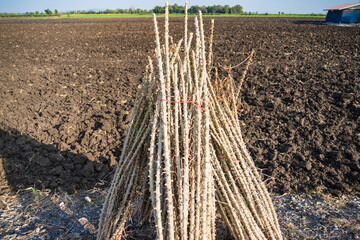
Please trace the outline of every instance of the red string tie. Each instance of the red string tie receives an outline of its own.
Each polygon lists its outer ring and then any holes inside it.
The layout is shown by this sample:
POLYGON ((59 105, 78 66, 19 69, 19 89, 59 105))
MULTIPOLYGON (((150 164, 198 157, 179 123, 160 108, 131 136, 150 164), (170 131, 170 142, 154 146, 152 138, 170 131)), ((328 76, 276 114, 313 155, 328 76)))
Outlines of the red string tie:
POLYGON ((135 160, 128 157, 124 155, 124 158, 127 160, 131 161, 135 161, 135 160))
POLYGON ((128 233, 134 232, 132 231, 124 231, 124 232, 118 235, 115 240, 116 240, 120 239, 125 238, 129 235, 128 233))
MULTIPOLYGON (((175 101, 164 99, 158 98, 158 100, 163 101, 169 102, 172 103, 190 103, 194 105, 195 107, 199 108, 204 111, 205 111, 205 109, 199 105, 197 105, 203 102, 209 102, 207 101, 203 101, 201 100, 197 101, 193 101, 192 102, 191 97, 190 95, 188 102, 185 98, 181 93, 181 91, 179 89, 172 87, 169 88, 174 89, 178 91, 183 101, 175 101)), ((170 96, 173 97, 175 96, 170 96)))

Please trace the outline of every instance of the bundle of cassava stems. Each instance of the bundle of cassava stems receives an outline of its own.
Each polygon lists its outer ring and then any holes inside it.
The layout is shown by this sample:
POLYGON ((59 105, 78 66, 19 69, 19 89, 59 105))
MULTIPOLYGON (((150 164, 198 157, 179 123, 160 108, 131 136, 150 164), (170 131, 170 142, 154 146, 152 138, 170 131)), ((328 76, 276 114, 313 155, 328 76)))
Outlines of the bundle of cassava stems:
MULTIPOLYGON (((154 61, 150 57, 142 87, 138 91, 129 127, 120 159, 104 204, 99 223, 98 239, 121 239, 130 218, 135 218, 140 223, 152 223, 156 230, 156 239, 194 239, 215 239, 215 220, 218 216, 224 222, 235 239, 282 239, 277 217, 268 192, 245 146, 237 116, 238 101, 241 83, 245 76, 245 71, 237 89, 230 74, 224 81, 214 80, 217 76, 212 71, 212 50, 213 20, 206 52, 204 31, 201 11, 199 18, 195 17, 195 34, 188 32, 187 2, 185 9, 185 25, 184 38, 174 45, 169 36, 168 4, 166 2, 165 17, 164 45, 161 46, 156 16, 154 16, 156 46, 154 61)), ((251 60, 252 54, 247 59, 246 70, 251 60)))

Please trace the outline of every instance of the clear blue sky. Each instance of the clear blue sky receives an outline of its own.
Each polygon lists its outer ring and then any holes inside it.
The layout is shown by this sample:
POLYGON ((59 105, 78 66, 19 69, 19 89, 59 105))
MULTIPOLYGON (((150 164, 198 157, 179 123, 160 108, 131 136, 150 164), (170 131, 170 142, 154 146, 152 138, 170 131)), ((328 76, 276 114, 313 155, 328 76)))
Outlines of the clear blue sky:
MULTIPOLYGON (((152 1, 146 0, 84 0, 0 0, 0 12, 16 12, 39 11, 41 12, 48 8, 51 10, 57 9, 59 12, 73 10, 107 9, 128 8, 134 7, 132 8, 151 9, 157 5, 163 6, 166 0, 156 0, 152 1)), ((250 12, 269 13, 276 13, 280 12, 291 13, 323 13, 323 9, 347 3, 359 2, 359 0, 342 1, 340 0, 281 0, 232 0, 188 0, 190 6, 193 5, 228 5, 232 6, 239 4, 243 6, 244 11, 250 12)), ((180 1, 174 0, 169 2, 169 4, 173 4, 184 5, 185 1, 180 1)))

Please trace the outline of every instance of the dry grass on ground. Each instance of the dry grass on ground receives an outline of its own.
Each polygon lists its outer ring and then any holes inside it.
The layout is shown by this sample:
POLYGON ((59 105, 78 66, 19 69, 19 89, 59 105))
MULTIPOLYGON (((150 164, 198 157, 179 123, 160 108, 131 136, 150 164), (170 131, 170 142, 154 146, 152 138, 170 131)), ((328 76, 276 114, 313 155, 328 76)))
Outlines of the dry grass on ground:
MULTIPOLYGON (((30 239, 96 239, 99 216, 106 191, 99 189, 83 191, 70 195, 65 192, 55 193, 48 191, 37 191, 40 205, 36 204, 34 192, 30 189, 11 195, 0 195, 0 239, 17 239, 21 240, 30 239)), ((321 194, 313 194, 287 195, 271 195, 279 217, 281 229, 285 239, 360 239, 360 197, 344 197, 336 198, 321 194)), ((142 234, 141 230, 136 230, 134 226, 127 234, 127 239, 150 239, 151 233, 142 234)), ((224 232, 221 239, 227 238, 224 232)))

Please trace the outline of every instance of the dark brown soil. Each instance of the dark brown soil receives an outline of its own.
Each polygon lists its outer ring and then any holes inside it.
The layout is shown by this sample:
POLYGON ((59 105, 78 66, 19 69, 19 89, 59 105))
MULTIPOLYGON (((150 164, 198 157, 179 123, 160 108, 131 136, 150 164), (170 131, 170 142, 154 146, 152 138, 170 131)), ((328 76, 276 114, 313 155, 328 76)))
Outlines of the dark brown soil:
MULTIPOLYGON (((144 72, 148 54, 152 53, 154 46, 153 26, 150 18, 136 19, 12 20, 0 19, 0 166, 1 192, 34 186, 39 189, 60 189, 72 192, 78 189, 91 188, 97 183, 109 180, 121 150, 135 96, 136 89, 144 72)), ((340 27, 293 21, 297 19, 249 18, 217 18, 214 39, 214 62, 226 66, 239 64, 254 48, 255 56, 242 89, 243 110, 240 117, 243 124, 243 133, 257 166, 268 176, 269 190, 280 193, 321 191, 339 195, 345 194, 360 195, 360 27, 340 27)), ((182 35, 182 19, 171 19, 172 34, 177 41, 182 35)), ((233 69, 234 78, 239 79, 243 66, 233 69)), ((204 25, 209 28, 209 18, 204 25)))

